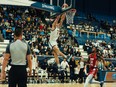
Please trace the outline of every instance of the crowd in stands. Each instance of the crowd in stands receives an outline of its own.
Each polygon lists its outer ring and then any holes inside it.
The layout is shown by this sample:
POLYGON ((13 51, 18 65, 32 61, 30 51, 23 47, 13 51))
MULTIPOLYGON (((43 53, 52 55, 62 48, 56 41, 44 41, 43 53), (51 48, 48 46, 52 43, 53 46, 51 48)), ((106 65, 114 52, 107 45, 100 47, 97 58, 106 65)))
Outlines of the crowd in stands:
MULTIPOLYGON (((14 41, 14 32, 13 32, 17 26, 23 28, 23 39, 30 45, 32 53, 34 55, 52 55, 52 53, 48 45, 49 39, 50 29, 51 29, 50 25, 47 25, 37 13, 39 11, 37 11, 34 9, 26 7, 7 6, 1 6, 0 9, 0 29, 2 34, 4 38, 10 40, 10 42, 14 41)), ((60 32, 60 36, 58 40, 58 46, 59 46, 61 51, 67 55, 69 55, 69 56, 73 54, 75 56, 80 57, 81 55, 81 54, 79 50, 80 49, 76 50, 77 46, 77 44, 71 45, 69 38, 69 36, 65 29, 62 28, 60 32)), ((54 67, 52 65, 52 72, 54 74, 56 74, 57 70, 55 71, 54 67)), ((43 62, 40 66, 41 66, 41 68, 46 70, 46 69, 43 62), (43 67, 44 65, 44 69, 43 67)), ((50 72, 51 70, 51 68, 49 68, 51 65, 49 65, 48 69, 50 72)), ((31 59, 34 61, 37 61, 33 59, 31 59)), ((34 64, 36 62, 33 62, 33 66, 34 64)), ((33 57, 33 58, 37 58, 34 56, 33 57)), ((42 14, 41 13, 41 12, 38 13, 42 14)), ((34 70, 33 72, 35 72, 34 70)), ((38 66, 38 63, 37 64, 38 66)))
MULTIPOLYGON (((0 25, 0 29, 4 38, 7 39, 9 39, 11 43, 14 39, 13 32, 16 27, 17 26, 21 26, 19 27, 23 28, 23 37, 27 42, 28 40, 29 45, 31 46, 31 50, 35 52, 36 52, 37 56, 38 54, 41 55, 51 55, 51 53, 48 45, 50 29, 51 27, 45 23, 44 19, 43 21, 40 14, 42 14, 42 13, 35 9, 26 7, 7 6, 4 6, 0 7, 0 22, 1 20, 0 25)), ((62 51, 67 54, 68 53, 69 55, 73 53, 74 53, 75 57, 77 54, 77 56, 79 55, 80 57, 80 54, 77 53, 79 52, 75 50, 74 46, 72 46, 68 44, 66 44, 68 39, 68 35, 66 31, 63 29, 62 28, 58 42, 60 44, 58 44, 61 50, 62 51)))
MULTIPOLYGON (((109 37, 108 40, 110 38, 112 40, 116 40, 116 21, 114 20, 112 20, 112 23, 110 23, 107 21, 100 19, 102 20, 99 20, 94 17, 90 15, 87 16, 90 16, 84 19, 78 19, 76 20, 75 18, 76 22, 75 20, 75 24, 74 28, 71 26, 70 30, 71 29, 77 29, 75 30, 80 31, 84 33, 96 34, 96 36, 98 36, 100 35, 98 34, 102 35, 102 38, 106 38, 106 40, 108 36, 109 37)), ((95 36, 94 38, 96 38, 95 36)), ((100 37, 96 37, 98 38, 100 37)), ((77 36, 78 38, 78 35, 77 36)))
POLYGON ((112 20, 112 23, 109 23, 108 21, 105 20, 102 20, 103 19, 99 20, 93 16, 92 14, 89 14, 87 15, 87 19, 90 22, 88 24, 85 24, 85 25, 88 25, 89 27, 92 26, 92 23, 95 23, 93 25, 96 24, 94 28, 94 30, 95 32, 104 32, 108 34, 110 34, 112 40, 113 39, 113 40, 116 40, 116 34, 115 33, 116 33, 116 20, 115 19, 114 20, 112 20), (97 23, 97 24, 96 23, 97 23), (96 26, 97 25, 97 26, 96 26))
POLYGON ((87 51, 88 54, 92 53, 91 52, 92 47, 95 47, 99 50, 100 54, 103 54, 101 55, 105 58, 116 58, 116 45, 115 47, 116 44, 114 43, 115 42, 107 43, 104 41, 94 40, 96 41, 89 41, 87 40, 84 46, 84 50, 87 51))
MULTIPOLYGON (((36 55, 52 55, 52 53, 48 45, 49 41, 49 37, 51 26, 46 24, 45 20, 43 20, 40 14, 44 14, 37 10, 36 9, 25 7, 7 6, 1 6, 0 9, 0 29, 4 38, 5 39, 9 39, 11 43, 13 40, 14 42, 14 35, 13 31, 15 30, 16 26, 21 26, 19 27, 23 28, 23 39, 30 45, 33 56, 33 58, 35 58, 37 59, 36 55)), ((45 72, 49 72, 47 73, 45 78, 48 79, 49 79, 50 75, 51 73, 55 80, 58 72, 59 80, 60 78, 61 82, 64 82, 64 78, 66 74, 66 80, 68 77, 68 75, 70 75, 70 81, 77 81, 78 78, 74 78, 76 77, 74 76, 78 77, 79 74, 83 74, 81 73, 79 73, 79 66, 81 65, 79 61, 77 65, 74 55, 75 56, 77 57, 81 57, 81 53, 79 49, 78 48, 78 43, 76 43, 72 44, 72 42, 66 30, 63 26, 60 32, 60 36, 58 40, 58 46, 63 53, 69 56, 72 55, 74 56, 68 61, 68 62, 64 59, 61 63, 62 69, 63 69, 59 74, 55 63, 51 64, 47 64, 46 61, 46 60, 42 63, 37 62, 37 66, 33 68, 33 72, 34 74, 40 72, 35 70, 38 66, 42 68, 41 77, 40 76, 41 80, 43 75, 42 73, 45 72), (66 66, 65 64, 66 61, 66 66), (68 74, 69 72, 70 74, 68 74)), ((93 41, 87 41, 85 44, 84 49, 88 54, 91 53, 91 49, 93 46, 97 47, 102 54, 104 55, 101 55, 105 58, 116 58, 116 51, 114 43, 108 44, 103 42, 93 41)), ((79 76, 86 77, 87 72, 86 72, 84 74, 79 76)), ((33 59, 33 66, 36 61, 36 60, 33 59)), ((116 66, 114 66, 113 71, 114 69, 116 66)), ((81 79, 80 82, 83 82, 81 79)), ((112 64, 108 64, 111 65, 112 67, 112 64)), ((111 66, 110 68, 112 69, 111 66)), ((82 66, 84 66, 83 64, 82 66)), ((85 70, 86 71, 86 68, 85 70)))
MULTIPOLYGON (((111 42, 107 43, 104 41, 94 40, 96 41, 91 41, 87 40, 84 46, 84 50, 87 51, 88 54, 90 54, 92 50, 92 47, 96 47, 97 48, 97 52, 98 58, 115 59, 116 57, 116 44, 113 42, 109 43, 111 42)), ((105 63, 108 71, 109 70, 115 70, 116 68, 116 64, 115 60, 113 60, 107 61, 106 59, 105 63)), ((101 64, 103 70, 103 61, 99 60, 100 65, 101 64)))

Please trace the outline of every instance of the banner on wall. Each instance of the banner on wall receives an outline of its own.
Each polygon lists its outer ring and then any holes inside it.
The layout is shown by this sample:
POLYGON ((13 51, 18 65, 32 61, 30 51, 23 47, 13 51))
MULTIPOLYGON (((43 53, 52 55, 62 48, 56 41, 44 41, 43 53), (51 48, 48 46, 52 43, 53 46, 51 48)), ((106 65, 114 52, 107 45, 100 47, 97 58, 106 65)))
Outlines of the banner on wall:
POLYGON ((105 81, 116 81, 116 72, 106 72, 105 79, 105 81))

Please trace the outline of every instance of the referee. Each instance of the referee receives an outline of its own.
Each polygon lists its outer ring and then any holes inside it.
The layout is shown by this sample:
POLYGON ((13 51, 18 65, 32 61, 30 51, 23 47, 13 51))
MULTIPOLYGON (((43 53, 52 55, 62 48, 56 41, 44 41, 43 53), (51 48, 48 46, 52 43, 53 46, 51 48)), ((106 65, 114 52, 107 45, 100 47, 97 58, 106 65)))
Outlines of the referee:
POLYGON ((18 87, 27 87, 27 77, 26 64, 26 60, 29 68, 29 74, 31 75, 32 68, 31 53, 29 46, 25 43, 22 39, 23 30, 19 27, 17 29, 16 27, 14 34, 15 40, 14 42, 9 44, 6 49, 6 51, 3 62, 1 76, 1 80, 5 79, 5 74, 6 76, 5 69, 6 67, 10 59, 11 59, 11 68, 8 74, 8 87, 16 87, 18 84, 18 87))

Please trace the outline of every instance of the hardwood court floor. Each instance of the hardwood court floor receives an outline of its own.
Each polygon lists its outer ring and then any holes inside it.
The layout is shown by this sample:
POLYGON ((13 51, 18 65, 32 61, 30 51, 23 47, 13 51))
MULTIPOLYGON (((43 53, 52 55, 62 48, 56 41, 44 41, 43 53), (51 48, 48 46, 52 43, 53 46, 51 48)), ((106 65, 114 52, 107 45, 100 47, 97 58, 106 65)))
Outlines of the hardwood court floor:
MULTIPOLYGON (((63 83, 65 84, 53 83, 55 84, 51 83, 53 84, 28 84, 28 86, 26 87, 84 87, 84 84, 72 83, 63 83)), ((105 83, 103 87, 116 87, 116 83, 105 83)), ((87 87, 100 87, 99 84, 91 84, 87 87)), ((1 84, 0 83, 0 87, 9 87, 7 85, 1 84)))

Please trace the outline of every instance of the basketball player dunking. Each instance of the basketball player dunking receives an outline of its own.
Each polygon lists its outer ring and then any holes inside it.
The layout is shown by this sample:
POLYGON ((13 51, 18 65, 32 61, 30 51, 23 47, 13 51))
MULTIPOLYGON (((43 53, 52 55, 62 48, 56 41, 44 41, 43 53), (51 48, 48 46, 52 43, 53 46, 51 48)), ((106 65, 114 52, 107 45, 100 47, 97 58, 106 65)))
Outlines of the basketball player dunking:
MULTIPOLYGON (((59 36, 61 25, 62 27, 63 22, 65 19, 66 14, 65 13, 61 15, 58 15, 52 25, 51 33, 50 34, 49 45, 52 50, 53 50, 53 54, 55 58, 55 60, 58 66, 59 69, 60 66, 58 55, 59 57, 59 55, 63 57, 63 58, 67 58, 67 56, 60 51, 57 45, 57 40, 59 36)), ((69 5, 65 4, 62 6, 66 7, 69 5)))
MULTIPOLYGON (((89 70, 88 77, 87 77, 85 82, 84 87, 88 87, 89 82, 94 78, 98 70, 97 67, 98 63, 97 65, 98 62, 96 61, 98 61, 96 49, 97 48, 93 47, 92 52, 89 56, 88 62, 89 64, 89 68, 90 66, 89 70)), ((102 87, 103 83, 102 81, 100 82, 99 82, 101 87, 102 87)), ((103 59, 103 61, 104 61, 104 60, 103 59)), ((105 67, 104 66, 104 68, 105 68, 105 67)))

